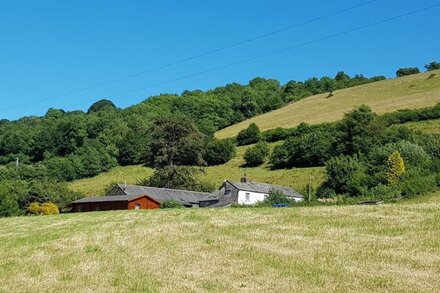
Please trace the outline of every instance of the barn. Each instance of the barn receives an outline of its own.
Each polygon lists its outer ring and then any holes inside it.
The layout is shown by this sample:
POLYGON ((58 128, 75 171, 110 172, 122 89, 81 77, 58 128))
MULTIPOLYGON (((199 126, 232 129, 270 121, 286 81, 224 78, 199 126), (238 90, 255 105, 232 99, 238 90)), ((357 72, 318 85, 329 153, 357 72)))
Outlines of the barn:
POLYGON ((72 211, 75 212, 99 211, 112 210, 116 210, 149 209, 156 209, 160 208, 160 202, 153 199, 144 194, 139 195, 135 195, 109 196, 89 197, 77 200, 72 203, 72 211))

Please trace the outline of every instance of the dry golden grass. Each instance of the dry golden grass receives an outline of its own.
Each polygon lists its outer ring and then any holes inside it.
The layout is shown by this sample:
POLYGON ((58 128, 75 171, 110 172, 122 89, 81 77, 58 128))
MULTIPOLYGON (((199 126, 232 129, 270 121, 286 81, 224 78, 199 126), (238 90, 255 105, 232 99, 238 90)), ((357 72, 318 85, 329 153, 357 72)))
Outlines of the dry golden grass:
POLYGON ((412 109, 436 105, 440 100, 440 70, 427 73, 418 74, 395 79, 382 81, 346 89, 335 91, 333 97, 327 98, 329 94, 322 94, 313 96, 288 105, 280 109, 255 117, 221 130, 216 133, 217 138, 222 138, 231 137, 237 135, 239 131, 245 128, 251 123, 255 123, 259 126, 261 130, 265 130, 280 127, 286 128, 295 126, 302 122, 306 122, 312 124, 335 121, 341 119, 344 113, 350 111, 353 107, 363 104, 369 105, 374 111, 380 114, 391 112, 401 109, 412 109), (432 74, 437 74, 432 78, 427 78, 432 74))
POLYGON ((242 209, 210 209, 101 212, 52 216, 7 218, 0 220, 0 292, 232 292, 240 291, 257 292, 434 292, 440 288, 440 237, 440 202, 402 205, 302 207, 283 209, 258 208, 242 209))

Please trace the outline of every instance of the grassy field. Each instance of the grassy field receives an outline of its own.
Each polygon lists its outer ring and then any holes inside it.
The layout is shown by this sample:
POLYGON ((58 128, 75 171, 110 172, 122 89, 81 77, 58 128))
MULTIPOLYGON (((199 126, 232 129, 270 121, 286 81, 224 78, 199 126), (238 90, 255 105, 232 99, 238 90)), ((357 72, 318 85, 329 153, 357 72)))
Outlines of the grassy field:
POLYGON ((355 106, 363 104, 369 105, 374 111, 380 114, 395 111, 399 109, 411 109, 432 106, 440 101, 440 70, 419 74, 395 79, 382 81, 356 87, 335 91, 333 97, 327 98, 329 94, 322 94, 313 96, 288 105, 282 108, 250 119, 221 130, 216 133, 216 136, 220 138, 231 137, 237 135, 240 130, 246 128, 250 123, 254 122, 263 130, 279 127, 293 127, 302 122, 306 122, 312 124, 334 121, 341 119, 344 113, 349 111, 355 106), (429 78, 431 74, 435 74, 434 78, 429 78))
POLYGON ((406 126, 412 129, 424 132, 425 133, 436 134, 440 134, 440 119, 433 119, 435 120, 430 120, 414 122, 410 122, 403 124, 406 126))
MULTIPOLYGON (((310 182, 316 187, 325 179, 324 168, 320 167, 306 168, 299 168, 276 170, 271 170, 266 164, 260 167, 248 168, 243 168, 243 155, 248 146, 237 147, 236 156, 230 161, 224 165, 205 167, 205 174, 199 176, 200 181, 210 182, 216 185, 220 186, 225 179, 239 181, 245 172, 250 179, 256 181, 289 186, 299 190, 303 189, 306 184, 310 182)), ((100 174, 96 177, 78 180, 73 182, 69 185, 72 190, 80 192, 86 195, 102 195, 105 189, 109 184, 117 182, 120 183, 136 184, 139 180, 146 178, 152 175, 153 169, 140 166, 129 166, 125 167, 117 167, 109 172, 100 174)), ((277 144, 271 144, 271 149, 277 144)))
POLYGON ((201 209, 100 212, 52 216, 0 218, 0 292, 200 292, 204 291, 231 292, 237 291, 258 292, 434 292, 440 288, 440 237, 440 193, 430 202, 376 206, 338 206, 300 207, 285 209, 264 208, 236 209, 201 209))
POLYGON ((100 174, 94 177, 77 180, 69 184, 70 189, 75 191, 80 192, 86 195, 102 195, 106 187, 111 184, 116 183, 124 183, 125 181, 129 184, 136 184, 140 180, 150 177, 153 173, 153 169, 140 166, 118 166, 108 172, 100 174))

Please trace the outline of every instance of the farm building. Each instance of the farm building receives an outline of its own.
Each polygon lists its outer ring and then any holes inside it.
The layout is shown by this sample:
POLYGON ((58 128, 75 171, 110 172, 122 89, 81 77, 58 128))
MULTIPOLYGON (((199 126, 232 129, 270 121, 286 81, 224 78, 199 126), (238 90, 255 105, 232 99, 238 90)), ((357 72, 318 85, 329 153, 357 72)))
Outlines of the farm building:
POLYGON ((155 209, 160 208, 161 203, 172 200, 178 202, 186 207, 204 207, 218 202, 218 198, 214 194, 208 193, 180 190, 160 188, 142 186, 118 184, 108 192, 107 196, 89 197, 77 200, 72 203, 72 211, 76 212, 87 211, 112 210, 135 209, 155 209))
POLYGON ((89 197, 77 200, 72 203, 72 212, 81 212, 107 210, 113 210, 136 209, 155 209, 160 208, 160 203, 157 201, 150 198, 146 195, 132 195, 130 196, 124 195, 120 196, 107 196, 89 197))
POLYGON ((220 188, 215 194, 220 200, 217 204, 212 205, 212 207, 228 206, 234 203, 245 205, 251 205, 263 201, 272 191, 277 191, 298 202, 303 201, 304 197, 293 189, 289 187, 256 182, 250 180, 246 177, 244 177, 238 182, 226 180, 220 188))
POLYGON ((141 186, 134 185, 118 184, 109 191, 106 196, 96 197, 90 197, 77 200, 72 203, 72 211, 77 212, 88 211, 111 210, 134 209, 155 209, 160 208, 161 203, 168 201, 176 201, 186 207, 227 207, 234 203, 246 205, 251 205, 264 200, 272 191, 277 191, 296 201, 301 201, 304 199, 302 195, 288 187, 256 182, 250 181, 247 177, 243 177, 240 182, 226 180, 220 188, 220 189, 212 193, 208 193, 191 191, 141 186))

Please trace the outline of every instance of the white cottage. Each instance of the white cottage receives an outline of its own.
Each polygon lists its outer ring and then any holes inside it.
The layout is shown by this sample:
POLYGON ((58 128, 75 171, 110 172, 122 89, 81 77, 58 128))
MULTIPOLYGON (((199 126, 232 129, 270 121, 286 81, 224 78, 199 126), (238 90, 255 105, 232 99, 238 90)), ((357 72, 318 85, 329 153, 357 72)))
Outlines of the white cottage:
POLYGON ((305 200, 303 196, 289 187, 256 182, 251 181, 246 177, 242 177, 240 182, 236 182, 228 180, 226 180, 218 191, 216 192, 218 196, 219 200, 218 206, 226 206, 235 203, 247 205, 251 205, 264 200, 268 196, 271 191, 278 191, 284 194, 297 202, 305 200))

